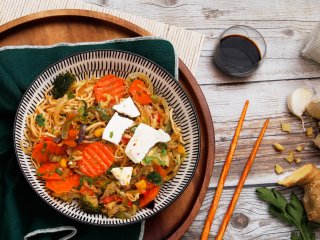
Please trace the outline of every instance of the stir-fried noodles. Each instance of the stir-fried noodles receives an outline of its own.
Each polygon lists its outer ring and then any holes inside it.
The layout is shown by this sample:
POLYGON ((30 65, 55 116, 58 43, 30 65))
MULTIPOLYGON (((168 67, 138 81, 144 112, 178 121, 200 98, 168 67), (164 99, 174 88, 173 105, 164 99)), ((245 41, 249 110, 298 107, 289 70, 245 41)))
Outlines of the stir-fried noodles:
POLYGON ((72 74, 67 73, 58 75, 61 81, 46 91, 44 97, 37 105, 34 113, 27 116, 26 120, 25 139, 21 143, 21 147, 25 153, 31 156, 32 162, 37 171, 38 177, 44 180, 52 195, 66 201, 77 199, 83 210, 92 213, 103 213, 109 217, 124 218, 130 218, 141 208, 150 207, 157 195, 162 184, 174 177, 186 155, 181 130, 173 120, 173 110, 163 97, 156 95, 151 82, 145 74, 139 73, 132 73, 125 79, 112 75, 76 81, 72 74), (133 118, 130 114, 134 109, 138 110, 133 118), (150 144, 144 155, 142 149, 150 144), (125 121, 128 126, 121 125, 121 121, 125 121), (160 133, 162 138, 152 137, 160 133), (139 140, 147 142, 141 142, 138 150, 138 145, 139 140), (120 137, 118 142, 112 138, 120 137), (119 130, 125 128, 124 133, 119 130), (123 109, 118 112, 114 109, 123 109))

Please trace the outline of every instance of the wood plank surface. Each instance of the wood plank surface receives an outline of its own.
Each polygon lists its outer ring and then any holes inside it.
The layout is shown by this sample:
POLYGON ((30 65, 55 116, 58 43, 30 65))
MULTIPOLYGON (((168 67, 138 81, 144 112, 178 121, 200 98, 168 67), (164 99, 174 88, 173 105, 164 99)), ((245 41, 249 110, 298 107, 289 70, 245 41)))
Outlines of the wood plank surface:
MULTIPOLYGON (((312 162, 319 165, 320 152, 302 130, 300 121, 289 113, 286 106, 286 99, 289 93, 298 87, 304 86, 318 89, 320 85, 320 65, 301 58, 300 51, 308 34, 320 19, 320 5, 318 0, 291 0, 285 1, 271 0, 267 1, 253 0, 239 0, 233 1, 223 0, 213 1, 201 0, 197 1, 187 0, 82 0, 100 6, 126 12, 135 15, 162 22, 206 34, 206 36, 195 76, 208 102, 216 133, 216 157, 215 166, 210 185, 204 202, 196 218, 182 238, 188 240, 199 238, 229 146, 239 116, 245 99, 250 99, 250 104, 235 156, 222 197, 210 236, 214 238, 232 195, 245 163, 265 118, 269 117, 271 121, 252 169, 249 175, 224 239, 289 239, 293 228, 275 219, 269 215, 266 204, 258 200, 255 193, 256 187, 261 186, 275 187, 278 179, 298 167, 295 163, 289 164, 283 160, 284 154, 276 153, 271 143, 278 142, 293 150, 299 144, 306 144, 305 150, 298 155, 302 157, 303 163, 312 162), (215 42, 222 31, 227 28, 237 24, 248 25, 257 29, 265 38, 268 47, 266 59, 260 69, 251 77, 241 79, 229 77, 223 74, 215 67, 213 58, 215 42), (283 133, 280 129, 280 122, 286 122, 291 124, 293 131, 289 134, 283 133), (281 163, 287 172, 280 176, 274 173, 274 163, 281 163)), ((313 126, 316 134, 318 132, 317 121, 306 118, 306 126, 313 126)), ((291 192, 302 193, 300 189, 286 189, 278 187, 288 197, 291 192)), ((320 230, 316 237, 320 239, 320 230)))
MULTIPOLYGON (((291 149, 302 143, 306 145, 305 150, 298 155, 302 157, 303 163, 312 162, 319 165, 320 152, 302 130, 300 121, 287 111, 286 100, 288 94, 298 87, 304 86, 316 89, 320 87, 320 65, 301 58, 300 51, 308 34, 320 19, 320 5, 318 0, 277 1, 243 0, 230 1, 226 0, 213 1, 171 0, 118 1, 112 0, 85 0, 95 4, 148 18, 202 33, 206 35, 196 73, 195 75, 208 102, 214 123, 216 138, 216 157, 214 170, 211 180, 210 187, 200 211, 192 225, 182 238, 188 240, 199 238, 229 146, 239 116, 245 99, 250 99, 250 104, 233 162, 227 181, 227 187, 224 191, 212 229, 210 237, 214 238, 232 195, 245 163, 265 118, 269 117, 271 121, 252 169, 238 203, 224 239, 289 239, 293 228, 275 219, 269 215, 266 204, 258 200, 255 194, 255 187, 260 186, 275 186, 275 182, 294 169, 298 167, 295 163, 289 164, 283 159, 285 154, 276 153, 271 143, 278 142, 291 149), (257 29, 264 37, 268 46, 266 58, 263 64, 253 76, 240 79, 226 76, 219 71, 214 64, 214 46, 219 36, 224 29, 237 24, 248 25, 257 29), (274 174, 274 167, 275 163, 281 163, 287 172, 280 176, 274 174), (292 131, 289 135, 281 131, 280 122, 291 123, 292 131)), ((306 126, 313 126, 318 133, 317 121, 305 117, 306 126)), ((288 197, 291 192, 303 193, 298 189, 286 189, 278 187, 288 197)), ((319 230, 316 238, 320 238, 319 230)))

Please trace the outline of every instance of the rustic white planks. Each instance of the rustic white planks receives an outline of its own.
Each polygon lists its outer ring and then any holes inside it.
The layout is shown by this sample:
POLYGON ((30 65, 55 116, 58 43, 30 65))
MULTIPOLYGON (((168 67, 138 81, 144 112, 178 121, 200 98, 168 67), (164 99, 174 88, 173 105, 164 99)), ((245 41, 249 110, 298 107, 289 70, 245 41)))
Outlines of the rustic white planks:
MULTIPOLYGON (((211 232, 211 237, 214 237, 231 198, 241 172, 265 118, 269 117, 271 121, 267 132, 250 174, 247 180, 224 239, 289 239, 292 228, 270 216, 264 203, 258 200, 255 194, 255 188, 260 185, 274 187, 279 177, 274 172, 274 163, 281 163, 288 173, 298 166, 294 164, 288 164, 283 160, 284 154, 277 153, 270 144, 278 142, 293 150, 298 144, 306 143, 305 150, 299 154, 305 162, 320 163, 320 151, 313 145, 312 140, 303 134, 299 120, 289 113, 286 106, 286 97, 295 88, 303 86, 320 89, 320 65, 300 57, 300 50, 305 39, 320 17, 320 5, 318 0, 291 0, 285 1, 271 0, 267 1, 253 0, 238 0, 234 1, 222 0, 217 1, 201 0, 197 1, 187 0, 133 0, 129 1, 109 0, 82 0, 93 3, 91 9, 104 8, 106 12, 111 11, 123 11, 134 15, 127 20, 135 21, 135 15, 205 34, 205 37, 197 69, 193 69, 209 105, 215 128, 216 140, 216 161, 208 193, 197 217, 182 239, 199 239, 219 175, 227 153, 234 129, 244 103, 245 99, 250 99, 250 104, 233 163, 219 207, 211 232), (213 63, 214 44, 222 30, 236 24, 244 24, 258 29, 265 38, 268 47, 266 59, 261 67, 252 77, 241 79, 228 77, 217 70, 213 63), (293 129, 291 134, 285 134, 280 129, 280 122, 287 122, 291 124, 293 129)), ((149 27, 172 38, 178 32, 175 27, 163 27, 156 30, 157 26, 166 26, 155 23, 149 27)), ((279 188, 288 198, 291 192, 301 193, 300 189, 287 189, 279 188)), ((306 125, 314 127, 317 133, 317 121, 306 119, 306 125)), ((16 8, 19 14, 24 14, 25 8, 17 5, 16 8)), ((69 8, 76 7, 83 2, 79 0, 77 4, 69 2, 69 8)), ((39 6, 33 6, 38 9, 46 7, 40 1, 39 6)), ((184 59, 189 64, 194 64, 194 60, 184 59)), ((316 238, 320 238, 319 230, 316 238)), ((0 19, 3 23, 7 19, 0 19)), ((176 44, 180 44, 178 37, 176 44)))
MULTIPOLYGON (((274 142, 282 143, 288 148, 294 149, 298 144, 305 143, 306 147, 300 155, 304 162, 312 162, 319 164, 320 151, 314 146, 311 139, 305 136, 301 128, 300 121, 289 113, 286 106, 286 96, 297 87, 305 86, 317 89, 320 85, 320 65, 300 57, 300 52, 305 39, 320 17, 320 5, 317 0, 311 0, 279 1, 275 0, 263 1, 256 0, 218 1, 165 0, 125 1, 110 1, 89 0, 93 2, 112 8, 203 33, 206 37, 203 45, 197 70, 195 75, 208 102, 215 127, 216 141, 216 161, 208 193, 199 214, 182 239, 198 239, 200 235, 223 163, 226 156, 235 126, 245 100, 250 99, 250 105, 230 172, 226 183, 228 187, 224 192, 211 232, 213 238, 225 212, 245 163, 265 118, 269 117, 271 121, 264 140, 240 198, 234 215, 228 228, 224 239, 289 239, 292 228, 270 216, 264 203, 256 199, 255 188, 260 185, 273 186, 280 177, 274 173, 274 163, 281 163, 288 173, 297 167, 296 163, 290 164, 283 160, 285 154, 278 154, 271 145, 274 142), (268 47, 266 59, 260 69, 251 77, 243 79, 227 77, 218 70, 213 63, 214 44, 222 30, 236 24, 243 24, 251 26, 259 30, 265 38, 268 47), (291 134, 285 134, 280 129, 280 122, 287 122, 291 124, 293 129, 291 134)), ((317 121, 306 119, 306 126, 313 126, 317 131, 317 121)), ((292 191, 302 193, 300 189, 287 189, 279 188, 289 196, 292 191)), ((319 231, 316 238, 320 238, 319 231)))

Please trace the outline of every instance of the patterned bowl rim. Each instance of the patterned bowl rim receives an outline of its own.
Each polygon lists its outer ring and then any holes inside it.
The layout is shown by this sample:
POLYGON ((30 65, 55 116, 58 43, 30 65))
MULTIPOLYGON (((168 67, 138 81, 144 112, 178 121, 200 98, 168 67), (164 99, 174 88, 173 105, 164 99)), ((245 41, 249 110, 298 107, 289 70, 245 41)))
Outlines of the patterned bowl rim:
MULTIPOLYGON (((82 51, 63 58, 55 62, 46 68, 39 74, 35 78, 29 85, 20 100, 15 116, 13 132, 13 136, 15 153, 20 169, 24 176, 26 180, 33 190, 44 202, 56 211, 65 216, 69 218, 78 222, 83 223, 90 225, 96 226, 111 227, 118 227, 130 225, 138 223, 144 221, 149 218, 155 215, 169 207, 186 189, 189 185, 196 171, 198 164, 200 156, 201 142, 201 134, 200 130, 198 117, 193 103, 189 96, 185 91, 177 79, 170 74, 167 70, 153 61, 145 57, 138 54, 127 51, 120 50, 106 49, 96 49, 94 50, 82 51), (196 152, 195 163, 191 173, 189 175, 188 179, 182 188, 178 193, 168 204, 164 204, 159 210, 153 211, 143 218, 121 223, 113 224, 107 223, 105 224, 85 221, 69 215, 66 213, 60 210, 51 204, 37 191, 33 185, 29 180, 21 164, 17 151, 18 147, 16 143, 16 135, 17 119, 19 114, 21 110, 21 106, 27 94, 31 88, 41 76, 51 68, 60 63, 77 56, 84 55, 100 51, 105 52, 117 52, 126 54, 133 55, 144 60, 162 71, 171 78, 174 79, 174 84, 183 92, 184 96, 187 100, 190 105, 195 120, 196 128, 198 135, 198 140, 199 144, 197 145, 196 152)), ((120 62, 121 60, 119 57, 118 59, 120 62)))

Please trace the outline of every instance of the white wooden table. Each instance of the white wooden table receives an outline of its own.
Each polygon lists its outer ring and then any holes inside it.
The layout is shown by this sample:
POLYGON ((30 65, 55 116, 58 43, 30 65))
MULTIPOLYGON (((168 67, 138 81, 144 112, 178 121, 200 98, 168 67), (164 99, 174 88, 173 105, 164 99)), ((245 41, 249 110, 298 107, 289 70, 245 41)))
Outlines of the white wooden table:
MULTIPOLYGON (((289 113, 286 106, 286 96, 296 88, 302 86, 315 87, 320 84, 320 65, 315 64, 300 57, 300 50, 306 37, 315 24, 320 18, 320 5, 318 0, 302 0, 286 1, 270 0, 266 1, 254 0, 221 1, 203 0, 196 1, 188 0, 132 0, 128 1, 110 0, 83 0, 89 2, 169 24, 204 33, 206 36, 197 70, 195 75, 201 87, 209 105, 214 123, 216 139, 216 160, 210 186, 203 204, 198 215, 182 239, 199 239, 215 189, 233 134, 236 124, 246 98, 251 100, 237 149, 227 181, 211 231, 210 237, 214 237, 225 212, 249 154, 263 123, 266 118, 270 118, 271 122, 245 186, 242 192, 233 216, 227 229, 224 239, 290 239, 292 228, 270 216, 265 203, 258 200, 255 193, 256 187, 261 186, 275 187, 275 182, 280 178, 274 172, 274 165, 279 162, 289 172, 297 167, 296 163, 289 164, 283 160, 283 155, 276 152, 272 146, 272 142, 278 142, 293 150, 299 143, 306 143, 306 149, 300 154, 303 163, 312 162, 319 165, 319 158, 320 152, 306 136, 302 131, 300 121, 289 113), (267 56, 261 68, 251 77, 243 79, 228 77, 217 70, 213 63, 213 48, 215 40, 224 29, 237 24, 248 25, 258 30, 265 38, 267 45, 267 56), (280 129, 280 122, 289 122, 294 130, 289 135, 284 133, 280 129)), ((292 191, 302 193, 300 189, 288 189, 278 188, 288 197, 292 191)), ((316 130, 317 122, 306 120, 306 126, 313 126, 316 130)), ((319 230, 316 238, 320 238, 319 230)))

